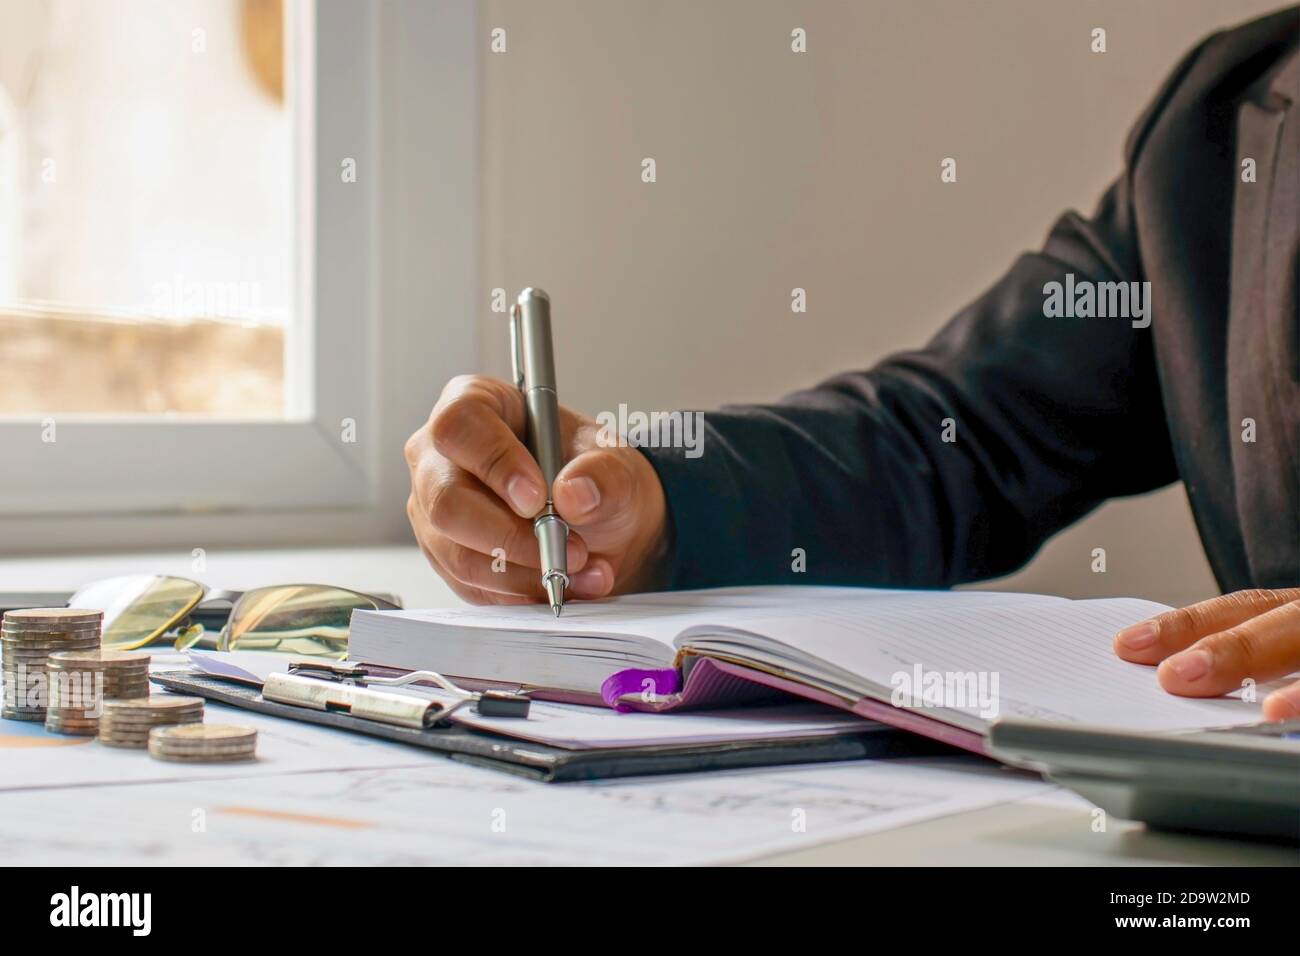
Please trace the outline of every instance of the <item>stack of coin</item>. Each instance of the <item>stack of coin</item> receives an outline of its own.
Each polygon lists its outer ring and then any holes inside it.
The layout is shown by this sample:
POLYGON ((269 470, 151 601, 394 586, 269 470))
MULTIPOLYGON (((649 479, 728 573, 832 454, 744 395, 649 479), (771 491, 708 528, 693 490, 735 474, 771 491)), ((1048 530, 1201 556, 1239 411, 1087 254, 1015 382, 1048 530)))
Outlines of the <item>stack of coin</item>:
POLYGON ((148 670, 149 656, 110 650, 56 652, 50 655, 47 661, 48 702, 46 728, 50 731, 72 735, 95 736, 98 731, 98 721, 104 700, 147 697, 149 693, 148 670))
POLYGON ((100 648, 103 611, 66 608, 34 608, 6 611, 0 624, 0 665, 3 671, 3 703, 0 716, 17 720, 45 721, 47 706, 47 687, 46 664, 50 653, 68 650, 92 650, 100 648))
POLYGON ((157 727, 150 732, 148 746, 149 754, 158 759, 176 762, 224 762, 251 759, 255 754, 257 733, 254 729, 231 725, 209 725, 200 723, 179 726, 157 727))
POLYGON ((159 726, 200 723, 203 718, 203 698, 179 696, 167 694, 155 694, 147 697, 132 699, 112 699, 104 701, 98 729, 100 743, 115 747, 143 749, 148 745, 150 729, 159 726))

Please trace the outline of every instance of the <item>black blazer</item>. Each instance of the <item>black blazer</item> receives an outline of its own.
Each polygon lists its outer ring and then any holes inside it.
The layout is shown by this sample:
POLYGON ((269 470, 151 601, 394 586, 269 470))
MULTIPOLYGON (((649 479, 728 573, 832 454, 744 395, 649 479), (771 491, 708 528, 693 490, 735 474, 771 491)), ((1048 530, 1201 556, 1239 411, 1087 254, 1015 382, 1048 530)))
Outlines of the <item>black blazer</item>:
POLYGON ((1300 8, 1292 8, 1206 39, 1180 63, 1127 139, 1126 168, 1089 218, 1068 212, 1052 228, 1041 251, 1023 255, 994 287, 953 319, 924 349, 892 356, 868 371, 847 373, 769 406, 729 407, 705 414, 703 454, 696 459, 671 449, 644 449, 665 485, 674 532, 672 584, 677 587, 774 582, 938 586, 1003 575, 1025 563, 1048 538, 1106 500, 1184 481, 1207 555, 1222 589, 1300 584, 1300 353, 1297 316, 1298 212, 1300 205, 1300 8), (1075 282, 1150 281, 1150 327, 1119 318, 1046 316, 1044 289, 1072 274, 1075 282), (807 550, 807 573, 791 572, 794 548, 807 550), (1255 182, 1243 182, 1243 160, 1254 159, 1255 182))

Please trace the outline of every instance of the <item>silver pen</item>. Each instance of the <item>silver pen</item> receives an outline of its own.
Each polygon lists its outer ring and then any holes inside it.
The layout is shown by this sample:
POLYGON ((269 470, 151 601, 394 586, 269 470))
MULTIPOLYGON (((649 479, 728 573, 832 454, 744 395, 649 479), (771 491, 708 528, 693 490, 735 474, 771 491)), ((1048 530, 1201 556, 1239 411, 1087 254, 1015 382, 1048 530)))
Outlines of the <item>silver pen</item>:
POLYGON ((564 603, 564 592, 569 584, 566 547, 569 528, 553 509, 552 486, 564 462, 550 320, 550 299, 541 289, 527 288, 520 293, 511 313, 510 325, 513 372, 516 386, 523 392, 526 409, 526 445, 542 470, 546 493, 545 506, 534 519, 534 531, 540 547, 541 582, 555 616, 559 617, 564 603))

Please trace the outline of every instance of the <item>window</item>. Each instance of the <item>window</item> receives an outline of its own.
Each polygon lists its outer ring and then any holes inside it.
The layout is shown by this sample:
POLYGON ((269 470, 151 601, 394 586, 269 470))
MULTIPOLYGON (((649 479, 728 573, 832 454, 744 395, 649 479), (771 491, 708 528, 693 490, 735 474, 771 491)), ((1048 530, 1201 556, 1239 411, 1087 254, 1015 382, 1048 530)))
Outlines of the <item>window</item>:
POLYGON ((295 117, 307 101, 293 59, 299 45, 287 41, 281 0, 132 0, 125 4, 54 0, 16 8, 6 20, 0 81, 0 196, 0 415, 202 415, 228 418, 281 419, 286 416, 286 345, 301 349, 302 341, 285 341, 293 303, 295 117))
POLYGON ((0 0, 0 83, 6 90, 0 173, 0 259, 7 270, 0 299, 0 456, 0 552, 67 549, 180 548, 406 540, 404 438, 424 419, 443 381, 479 365, 475 324, 487 302, 478 294, 478 65, 482 41, 474 0, 186 0, 0 0), (132 199, 116 197, 104 171, 91 171, 92 198, 42 210, 41 228, 87 245, 99 229, 95 247, 52 248, 12 211, 41 180, 31 157, 54 157, 58 188, 74 185, 86 157, 76 151, 17 144, 32 93, 33 56, 49 54, 52 77, 69 44, 115 65, 93 81, 72 71, 47 91, 46 114, 69 126, 84 111, 108 169, 122 151, 153 164, 145 177, 127 163, 132 199), (199 67, 225 78, 212 84, 185 79, 199 67), (202 154, 193 164, 157 161, 165 146, 169 157, 202 154), (55 44, 54 22, 72 31, 55 44))

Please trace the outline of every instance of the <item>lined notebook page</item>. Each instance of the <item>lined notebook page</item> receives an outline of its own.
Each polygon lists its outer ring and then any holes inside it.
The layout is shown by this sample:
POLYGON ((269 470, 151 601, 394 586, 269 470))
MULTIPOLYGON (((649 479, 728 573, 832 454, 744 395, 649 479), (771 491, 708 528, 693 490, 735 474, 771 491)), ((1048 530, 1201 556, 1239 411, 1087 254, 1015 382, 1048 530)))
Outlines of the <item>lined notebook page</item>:
MULTIPOLYGON (((1024 595, 997 595, 984 592, 932 593, 898 592, 847 601, 808 601, 787 612, 743 614, 744 620, 719 621, 778 640, 802 657, 812 656, 867 679, 887 698, 894 687, 915 683, 915 671, 983 675, 987 690, 996 674, 998 716, 1019 716, 1153 730, 1201 727, 1258 721, 1258 705, 1231 699, 1189 699, 1170 696, 1159 687, 1152 667, 1127 663, 1114 656, 1111 639, 1118 629, 1166 610, 1166 606, 1134 599, 1070 601, 1024 595)), ((980 702, 951 708, 982 722, 980 702)), ((685 643, 707 645, 710 641, 702 635, 685 643)), ((951 696, 935 703, 954 704, 951 696)))
POLYGON ((752 616, 819 606, 836 599, 861 598, 862 594, 882 595, 916 593, 831 587, 799 586, 791 587, 740 587, 630 595, 594 602, 568 602, 557 619, 546 605, 469 606, 358 613, 363 616, 379 616, 457 627, 509 632, 523 632, 557 636, 618 635, 645 638, 672 648, 674 640, 682 631, 707 621, 725 624, 748 619, 752 616))

